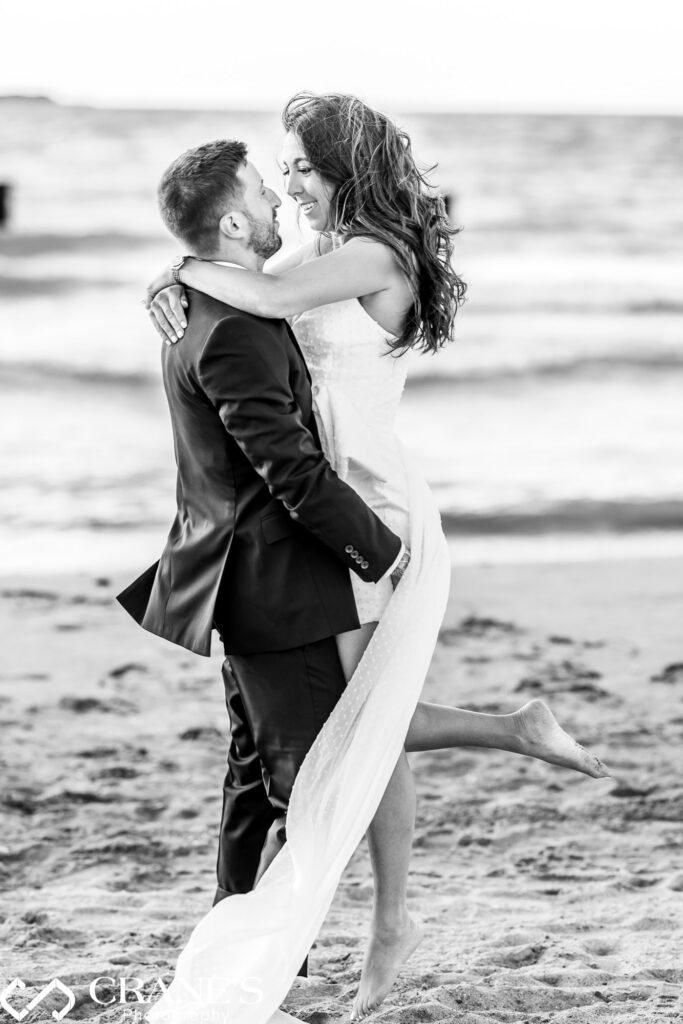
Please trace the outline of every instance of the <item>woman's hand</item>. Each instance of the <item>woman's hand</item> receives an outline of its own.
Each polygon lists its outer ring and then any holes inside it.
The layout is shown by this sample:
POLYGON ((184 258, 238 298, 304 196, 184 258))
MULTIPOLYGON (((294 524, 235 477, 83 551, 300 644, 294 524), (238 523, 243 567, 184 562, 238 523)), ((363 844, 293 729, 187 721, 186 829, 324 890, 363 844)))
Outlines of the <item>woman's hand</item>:
POLYGON ((182 338, 184 330, 187 326, 185 311, 189 305, 184 289, 181 285, 172 284, 163 288, 152 298, 148 307, 151 320, 165 344, 174 344, 182 338))
POLYGON ((167 267, 164 271, 153 280, 148 286, 146 290, 146 297, 144 303, 147 309, 149 309, 154 298, 159 292, 175 283, 171 268, 167 267))

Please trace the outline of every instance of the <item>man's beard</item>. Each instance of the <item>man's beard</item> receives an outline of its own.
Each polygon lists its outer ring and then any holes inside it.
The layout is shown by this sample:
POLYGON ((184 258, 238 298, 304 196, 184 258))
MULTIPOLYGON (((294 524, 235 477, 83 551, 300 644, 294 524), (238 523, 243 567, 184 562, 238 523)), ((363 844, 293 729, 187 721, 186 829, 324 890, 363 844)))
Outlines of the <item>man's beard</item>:
POLYGON ((282 240, 279 235, 275 218, 269 223, 255 218, 245 210, 244 212, 250 226, 251 235, 250 240, 250 247, 257 255, 266 260, 273 256, 282 247, 282 240))

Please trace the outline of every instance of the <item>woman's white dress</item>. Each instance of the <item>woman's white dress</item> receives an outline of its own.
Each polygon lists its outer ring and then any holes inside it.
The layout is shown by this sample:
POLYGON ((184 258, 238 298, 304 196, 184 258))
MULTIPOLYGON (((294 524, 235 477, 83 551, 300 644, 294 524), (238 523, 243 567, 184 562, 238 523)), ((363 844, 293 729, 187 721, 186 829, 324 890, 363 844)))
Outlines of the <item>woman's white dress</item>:
MULTIPOLYGON (((408 488, 401 450, 395 430, 395 423, 399 402, 405 385, 407 359, 395 357, 386 342, 393 337, 371 318, 357 298, 318 307, 294 317, 292 326, 311 373, 315 412, 324 452, 337 474, 353 487, 386 524, 407 544, 409 531, 408 488)), ((377 622, 394 591, 389 578, 376 584, 364 582, 352 571, 351 580, 360 623, 377 622)))
POLYGON ((412 561, 395 593, 389 580, 370 585, 351 575, 361 622, 379 622, 360 664, 305 759, 293 787, 287 818, 287 842, 252 891, 221 901, 198 923, 178 960, 172 985, 147 1014, 152 1024, 263 1024, 294 1019, 278 1009, 321 927, 343 871, 373 817, 398 759, 430 662, 445 609, 449 585, 449 554, 434 499, 394 433, 394 422, 406 375, 405 360, 392 355, 386 340, 392 337, 371 318, 356 298, 319 307, 296 317, 292 325, 310 370, 323 449, 339 476, 350 484, 409 547, 412 561))

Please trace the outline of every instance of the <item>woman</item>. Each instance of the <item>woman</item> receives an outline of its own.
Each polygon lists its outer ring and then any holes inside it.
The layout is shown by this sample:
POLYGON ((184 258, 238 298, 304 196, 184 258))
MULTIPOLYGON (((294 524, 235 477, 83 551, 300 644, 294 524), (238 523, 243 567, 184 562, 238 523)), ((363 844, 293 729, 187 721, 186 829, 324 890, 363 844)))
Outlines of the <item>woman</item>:
MULTIPOLYGON (((386 118, 351 96, 299 94, 288 103, 283 116, 286 137, 280 160, 288 191, 318 237, 267 275, 190 259, 181 270, 181 282, 253 314, 269 317, 289 317, 310 368, 323 448, 333 467, 412 550, 413 562, 394 597, 390 580, 374 586, 351 576, 361 628, 337 638, 340 657, 349 686, 343 699, 358 706, 335 709, 298 776, 288 817, 288 847, 305 857, 304 835, 316 842, 310 822, 298 822, 297 810, 312 797, 307 785, 316 773, 330 779, 329 803, 342 801, 350 790, 338 782, 350 762, 377 785, 352 823, 361 838, 364 814, 374 815, 368 834, 376 886, 370 942, 351 1019, 360 1019, 381 1002, 421 936, 406 908, 407 875, 415 810, 413 780, 404 751, 478 745, 514 750, 599 777, 605 768, 562 731, 544 704, 535 700, 513 715, 484 715, 422 703, 415 708, 447 597, 448 555, 432 499, 406 459, 394 432, 394 419, 407 372, 400 355, 411 348, 434 353, 451 338, 454 318, 466 288, 451 267, 453 229, 448 224, 442 201, 431 193, 413 158, 408 137, 386 118), (376 741, 380 716, 394 761, 370 764, 367 751, 376 741), (335 720, 345 717, 344 740, 334 747, 335 720), (401 704, 387 717, 387 700, 401 704)), ((150 286, 153 313, 160 327, 174 342, 183 336, 184 314, 178 289, 168 289, 167 273, 150 286)), ((313 916, 333 893, 339 876, 335 869, 324 878, 325 894, 313 916)), ((327 823, 337 836, 342 812, 327 823)))

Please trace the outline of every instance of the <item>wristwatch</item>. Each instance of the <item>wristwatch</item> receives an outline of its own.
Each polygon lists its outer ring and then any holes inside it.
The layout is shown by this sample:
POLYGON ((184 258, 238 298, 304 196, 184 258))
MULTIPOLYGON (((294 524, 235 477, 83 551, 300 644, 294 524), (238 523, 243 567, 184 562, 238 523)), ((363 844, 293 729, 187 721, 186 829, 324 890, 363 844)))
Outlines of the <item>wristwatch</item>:
POLYGON ((180 255, 171 263, 171 273, 175 284, 180 285, 181 283, 179 274, 186 261, 190 257, 186 255, 180 255))
POLYGON ((391 574, 391 580, 395 588, 406 570, 410 562, 411 558, 410 552, 406 550, 400 560, 396 567, 391 574))

